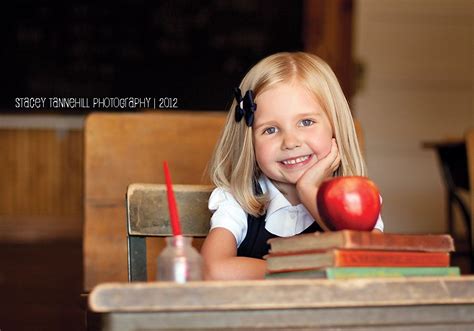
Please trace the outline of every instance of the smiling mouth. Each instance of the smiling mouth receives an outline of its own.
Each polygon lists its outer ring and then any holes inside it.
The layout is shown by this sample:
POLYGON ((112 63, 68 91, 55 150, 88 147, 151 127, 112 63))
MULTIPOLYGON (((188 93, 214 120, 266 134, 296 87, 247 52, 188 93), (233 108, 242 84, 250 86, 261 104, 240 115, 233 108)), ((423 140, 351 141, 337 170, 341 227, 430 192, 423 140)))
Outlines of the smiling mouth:
POLYGON ((281 161, 279 162, 282 163, 284 165, 288 166, 292 166, 296 165, 303 164, 307 163, 313 156, 313 154, 309 154, 311 155, 299 156, 301 157, 292 158, 281 161))

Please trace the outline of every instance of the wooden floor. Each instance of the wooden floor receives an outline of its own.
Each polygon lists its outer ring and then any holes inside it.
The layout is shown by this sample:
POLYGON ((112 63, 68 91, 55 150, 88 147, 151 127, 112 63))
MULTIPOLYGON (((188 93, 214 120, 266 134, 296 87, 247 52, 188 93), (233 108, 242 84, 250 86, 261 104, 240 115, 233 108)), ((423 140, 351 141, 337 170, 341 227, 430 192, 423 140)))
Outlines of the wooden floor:
POLYGON ((24 330, 65 331, 63 330, 80 331, 86 330, 81 305, 80 295, 82 288, 82 241, 68 241, 62 242, 31 244, 10 244, 0 243, 0 331, 24 330))

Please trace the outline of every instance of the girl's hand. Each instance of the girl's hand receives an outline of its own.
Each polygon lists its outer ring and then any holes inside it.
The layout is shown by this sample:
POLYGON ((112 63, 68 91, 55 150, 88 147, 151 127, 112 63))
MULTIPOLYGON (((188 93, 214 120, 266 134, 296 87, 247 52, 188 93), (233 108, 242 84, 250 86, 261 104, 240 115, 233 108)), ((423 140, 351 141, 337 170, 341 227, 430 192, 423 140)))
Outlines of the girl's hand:
POLYGON ((333 137, 332 142, 331 149, 328 155, 321 159, 304 173, 296 183, 296 188, 299 199, 310 213, 323 230, 328 231, 328 228, 322 221, 317 210, 316 197, 319 187, 324 180, 331 177, 335 170, 336 171, 340 164, 340 158, 336 142, 336 141, 333 137))
POLYGON ((302 189, 309 186, 315 187, 319 187, 322 182, 327 178, 330 178, 334 172, 339 166, 340 162, 340 158, 335 138, 332 138, 332 142, 331 149, 328 155, 321 159, 303 174, 300 178, 296 184, 297 190, 302 189))

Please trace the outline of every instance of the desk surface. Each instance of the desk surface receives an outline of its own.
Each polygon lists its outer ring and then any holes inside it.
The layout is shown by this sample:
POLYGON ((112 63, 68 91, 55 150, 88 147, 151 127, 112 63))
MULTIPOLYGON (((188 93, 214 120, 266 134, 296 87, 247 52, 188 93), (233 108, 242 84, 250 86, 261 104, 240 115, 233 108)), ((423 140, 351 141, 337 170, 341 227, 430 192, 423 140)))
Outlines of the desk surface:
POLYGON ((261 328, 265 329, 282 328, 305 328, 322 327, 348 329, 356 327, 380 329, 381 325, 410 330, 414 327, 418 329, 435 329, 455 325, 463 329, 474 329, 474 276, 427 278, 390 278, 338 280, 287 280, 194 282, 185 284, 165 283, 112 283, 99 285, 92 292, 89 298, 89 305, 92 311, 106 313, 104 330, 129 330, 171 328, 184 329, 197 328, 201 329, 240 328, 248 329, 261 328))

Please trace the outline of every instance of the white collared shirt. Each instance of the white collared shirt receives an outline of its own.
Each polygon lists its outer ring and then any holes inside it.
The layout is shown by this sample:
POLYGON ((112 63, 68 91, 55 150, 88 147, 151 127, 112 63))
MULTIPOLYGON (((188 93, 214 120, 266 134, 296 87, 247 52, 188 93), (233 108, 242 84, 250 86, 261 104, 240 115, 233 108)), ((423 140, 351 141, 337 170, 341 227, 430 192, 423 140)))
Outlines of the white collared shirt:
MULTIPOLYGON (((269 202, 266 213, 265 224, 266 230, 275 235, 281 237, 288 237, 293 236, 302 232, 312 224, 314 220, 308 210, 301 204, 293 206, 266 176, 262 176, 258 179, 263 192, 268 194, 269 202)), ((217 187, 212 193, 209 199, 208 207, 213 214, 211 221, 211 229, 221 227, 230 231, 234 235, 238 248, 246 236, 248 227, 247 220, 248 215, 242 208, 230 192, 223 188, 217 187)), ((383 231, 383 223, 380 214, 375 227, 383 231)))

